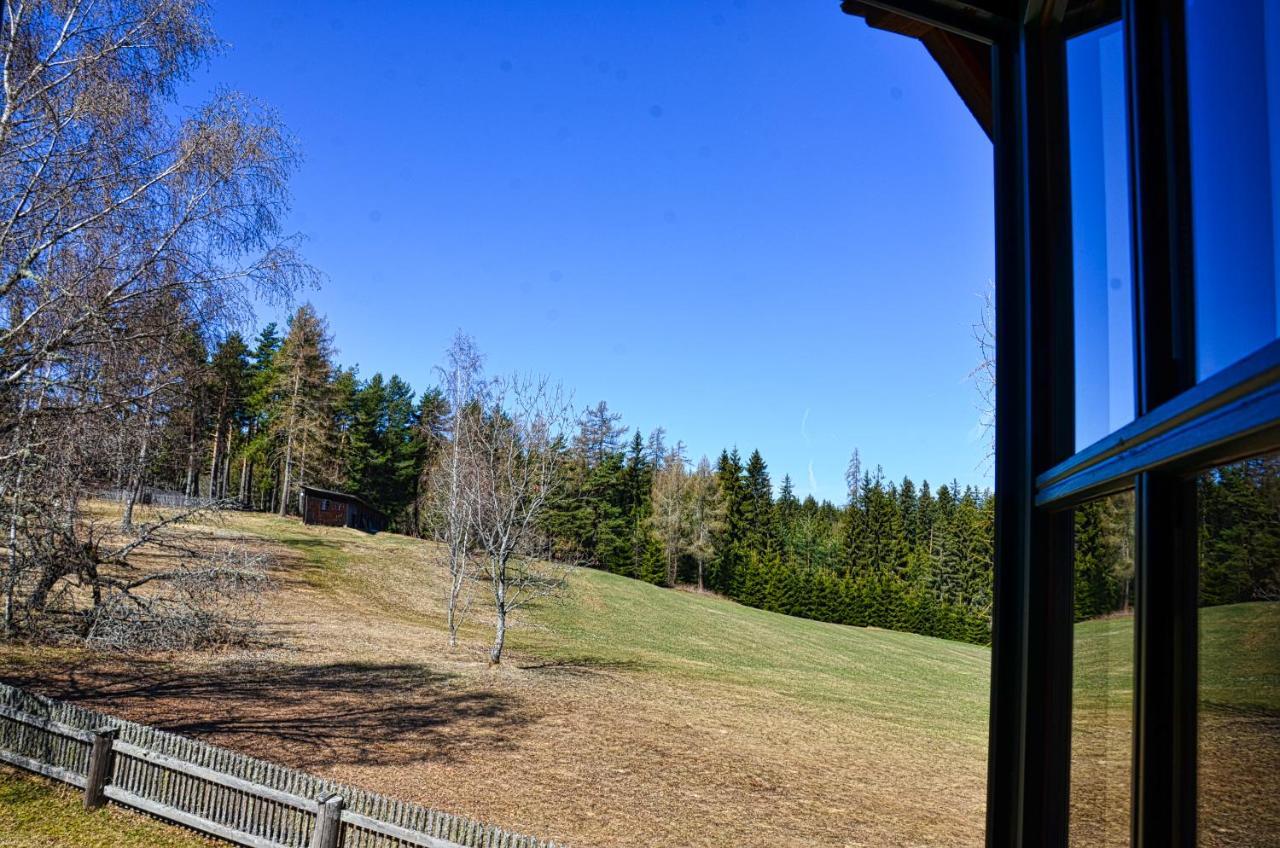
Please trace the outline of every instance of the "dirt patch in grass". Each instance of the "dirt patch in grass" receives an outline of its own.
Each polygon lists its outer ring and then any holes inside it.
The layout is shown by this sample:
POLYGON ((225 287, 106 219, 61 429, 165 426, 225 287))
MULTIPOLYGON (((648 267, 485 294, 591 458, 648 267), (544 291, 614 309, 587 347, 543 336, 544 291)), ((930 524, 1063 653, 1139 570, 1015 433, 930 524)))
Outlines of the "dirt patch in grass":
POLYGON ((440 672, 412 664, 226 662, 194 667, 188 662, 114 663, 67 659, 5 676, 24 686, 160 727, 409 799, 566 840, 572 845, 978 845, 984 780, 981 769, 956 767, 970 757, 964 749, 922 751, 911 734, 797 708, 789 699, 698 687, 675 688, 608 669, 553 667, 499 669, 471 675, 440 672))

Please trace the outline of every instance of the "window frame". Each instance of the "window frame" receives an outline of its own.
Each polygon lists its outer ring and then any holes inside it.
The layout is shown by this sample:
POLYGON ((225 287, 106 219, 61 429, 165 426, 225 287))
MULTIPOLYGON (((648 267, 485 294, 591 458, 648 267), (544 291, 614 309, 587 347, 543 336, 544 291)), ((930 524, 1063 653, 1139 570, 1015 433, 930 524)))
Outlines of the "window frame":
POLYGON ((1074 430, 1074 386, 1070 279, 1045 264, 1057 253, 1054 242, 1070 244, 1070 227, 1046 170, 1067 171, 1065 119, 1045 112, 1066 111, 1064 41, 1075 33, 1063 25, 1066 3, 1022 3, 1023 23, 1014 37, 993 47, 1018 63, 1011 74, 992 70, 995 99, 1013 113, 996 122, 995 152, 998 171, 1009 158, 1018 162, 1021 197, 997 186, 997 214, 1019 238, 1020 265, 997 262, 997 304, 1010 312, 996 324, 1000 357, 1022 360, 1007 369, 1016 379, 996 384, 1007 396, 997 399, 997 486, 1024 485, 1027 470, 1034 474, 1030 498, 997 499, 997 585, 993 673, 992 766, 998 744, 1016 749, 1018 773, 989 775, 988 845, 1066 845, 1069 792, 1070 608, 1036 595, 1057 590, 1070 599, 1068 544, 1054 521, 1083 501, 1131 487, 1135 488, 1136 592, 1131 820, 1131 845, 1194 847, 1197 838, 1198 578, 1195 475, 1198 471, 1280 446, 1280 342, 1274 342, 1198 384, 1195 379, 1194 308, 1184 17, 1182 0, 1124 0, 1121 9, 1125 42, 1134 303, 1136 415, 1133 422, 1079 451, 1063 448, 1061 432, 1074 430), (1047 359, 1049 373, 1070 373, 1071 396, 1053 381, 1024 380, 1042 370, 1047 359), (1021 693, 1018 713, 1001 715, 996 704, 1008 690, 1021 693), (1026 105, 1038 97, 1049 104, 1037 110, 1026 105), (1012 669, 1002 655, 1021 660, 1012 669), (1049 447, 1034 448, 1037 434, 1049 447))
POLYGON ((1196 473, 1211 467, 1280 448, 1280 339, 1197 384, 1195 376, 1195 338, 1184 0, 843 0, 846 11, 892 13, 910 25, 879 21, 874 25, 919 36, 921 24, 990 47, 990 91, 996 214, 996 539, 987 825, 987 846, 1065 848, 1068 836, 1072 647, 1072 506, 1125 488, 1135 488, 1135 676, 1131 845, 1194 848, 1197 839, 1196 726, 1198 687, 1198 591, 1196 473), (1124 23, 1135 357, 1135 418, 1131 423, 1079 451, 1074 444, 1074 332, 1065 40, 1118 19, 1124 23))

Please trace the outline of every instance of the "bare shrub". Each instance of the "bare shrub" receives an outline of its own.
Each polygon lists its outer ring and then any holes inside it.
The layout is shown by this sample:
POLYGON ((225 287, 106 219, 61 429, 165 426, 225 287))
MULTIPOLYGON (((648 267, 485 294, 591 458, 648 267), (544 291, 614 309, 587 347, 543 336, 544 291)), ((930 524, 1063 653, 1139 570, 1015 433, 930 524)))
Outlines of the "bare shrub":
POLYGON ((164 575, 163 581, 150 584, 156 590, 144 595, 138 582, 107 586, 102 601, 88 613, 84 641, 91 646, 126 651, 162 651, 252 644, 259 635, 262 618, 260 600, 268 585, 265 558, 242 550, 224 550, 203 560, 188 560, 181 570, 164 575))
POLYGON ((128 651, 163 651, 243 645, 255 642, 261 633, 261 598, 270 588, 268 556, 212 537, 195 522, 208 520, 219 505, 177 511, 150 523, 135 522, 129 531, 119 531, 113 522, 81 521, 72 533, 48 522, 27 551, 27 561, 39 564, 17 588, 17 613, 26 633, 43 641, 84 644, 95 648, 128 651))

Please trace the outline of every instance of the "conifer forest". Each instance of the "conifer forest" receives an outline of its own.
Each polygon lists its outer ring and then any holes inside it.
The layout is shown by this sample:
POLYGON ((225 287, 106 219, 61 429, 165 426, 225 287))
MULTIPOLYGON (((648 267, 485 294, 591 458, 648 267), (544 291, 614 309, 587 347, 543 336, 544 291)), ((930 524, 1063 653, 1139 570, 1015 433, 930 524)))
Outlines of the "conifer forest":
MULTIPOLYGON (((573 438, 558 445, 565 471, 540 521, 552 558, 670 587, 697 587, 761 609, 833 623, 878 627, 978 643, 989 642, 994 504, 990 491, 948 482, 896 480, 853 450, 846 477, 849 498, 840 504, 798 497, 789 474, 775 475, 760 452, 728 445, 715 457, 691 458, 678 438, 660 428, 645 433, 631 428, 603 400, 580 409, 573 438)), ((364 375, 337 362, 326 320, 304 304, 283 329, 271 323, 250 340, 232 332, 207 347, 192 343, 184 381, 152 413, 159 443, 144 473, 148 486, 284 514, 296 511, 297 487, 304 484, 355 492, 388 516, 393 531, 426 538, 440 535, 440 517, 430 492, 432 472, 448 454, 459 361, 456 340, 439 384, 416 389, 396 375, 364 375)), ((1280 561, 1280 482, 1275 459, 1262 458, 1219 469, 1201 478, 1202 602, 1208 605, 1254 600, 1259 586, 1277 588, 1274 563, 1280 561)), ((1090 502, 1076 510, 1076 615, 1080 621, 1131 608, 1133 497, 1123 494, 1090 502)), ((468 381, 483 387, 479 352, 462 336, 468 381)))

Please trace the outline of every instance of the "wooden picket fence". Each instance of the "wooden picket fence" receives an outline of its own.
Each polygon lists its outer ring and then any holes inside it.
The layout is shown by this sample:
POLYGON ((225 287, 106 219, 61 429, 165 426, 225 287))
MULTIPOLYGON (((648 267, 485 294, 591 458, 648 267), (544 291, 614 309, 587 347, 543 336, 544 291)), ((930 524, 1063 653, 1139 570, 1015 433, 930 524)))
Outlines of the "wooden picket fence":
POLYGON ((310 775, 201 742, 37 695, 0 682, 0 760, 82 789, 86 808, 95 808, 109 800, 209 835, 252 848, 560 848, 556 844, 310 775))
MULTIPOLYGON (((190 496, 181 491, 159 489, 151 487, 144 487, 137 501, 139 505, 181 509, 209 506, 215 502, 209 498, 200 496, 190 496)), ((98 489, 95 493, 98 498, 124 504, 131 494, 129 490, 119 488, 98 489)))

